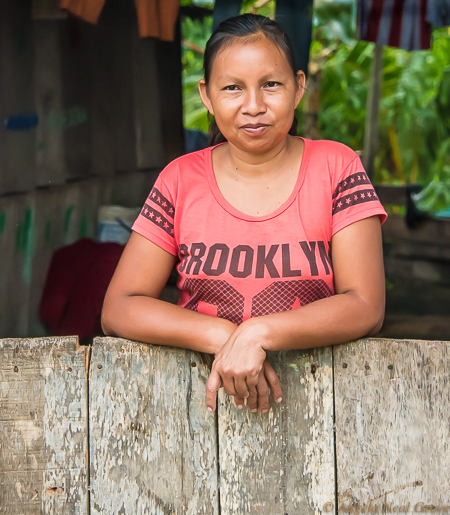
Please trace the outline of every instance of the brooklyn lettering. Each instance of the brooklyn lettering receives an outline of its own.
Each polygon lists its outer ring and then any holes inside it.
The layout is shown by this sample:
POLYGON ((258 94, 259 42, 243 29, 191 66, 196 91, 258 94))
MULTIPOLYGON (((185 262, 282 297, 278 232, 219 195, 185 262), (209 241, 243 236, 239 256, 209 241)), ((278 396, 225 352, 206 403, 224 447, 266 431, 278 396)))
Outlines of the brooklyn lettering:
POLYGON ((216 243, 208 248, 203 242, 193 243, 190 248, 184 244, 179 245, 179 253, 181 257, 181 261, 179 270, 187 275, 197 276, 202 272, 205 276, 217 277, 227 272, 232 276, 238 278, 245 278, 251 275, 258 279, 266 277, 275 278, 302 277, 302 270, 294 268, 291 256, 295 253, 307 259, 304 265, 308 268, 304 271, 310 277, 319 276, 319 268, 321 267, 326 275, 330 274, 332 270, 330 252, 326 250, 330 248, 330 244, 325 245, 325 241, 300 241, 295 249, 289 244, 259 245, 255 248, 248 245, 239 245, 233 248, 221 243, 216 243), (278 262, 278 267, 274 262, 278 262))

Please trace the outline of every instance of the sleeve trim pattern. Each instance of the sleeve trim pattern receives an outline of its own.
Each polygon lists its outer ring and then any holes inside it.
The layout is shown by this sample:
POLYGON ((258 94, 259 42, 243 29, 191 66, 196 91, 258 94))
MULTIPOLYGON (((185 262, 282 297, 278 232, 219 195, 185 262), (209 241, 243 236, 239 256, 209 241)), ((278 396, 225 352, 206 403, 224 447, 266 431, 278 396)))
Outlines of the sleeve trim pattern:
POLYGON ((355 205, 369 202, 374 201, 378 201, 378 198, 374 189, 370 188, 371 189, 359 190, 354 193, 349 194, 341 197, 333 202, 332 215, 344 210, 355 205))
POLYGON ((141 215, 163 230, 172 237, 174 237, 174 228, 173 221, 175 210, 173 205, 157 188, 153 187, 141 211, 141 215), (152 204, 156 204, 169 216, 167 217, 159 210, 152 206, 152 204), (169 220, 170 217, 173 220, 169 220))
POLYGON ((370 180, 367 175, 363 170, 362 172, 356 173, 349 176, 338 184, 333 194, 332 199, 334 200, 338 195, 347 190, 362 184, 371 184, 370 180))

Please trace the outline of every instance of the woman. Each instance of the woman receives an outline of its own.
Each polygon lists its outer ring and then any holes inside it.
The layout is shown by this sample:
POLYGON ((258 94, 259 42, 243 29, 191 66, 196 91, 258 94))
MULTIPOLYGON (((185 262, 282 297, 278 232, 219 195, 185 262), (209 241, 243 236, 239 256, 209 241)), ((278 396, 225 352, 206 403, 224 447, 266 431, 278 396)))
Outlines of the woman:
POLYGON ((244 15, 224 21, 207 42, 204 59, 204 79, 199 82, 200 97, 214 119, 210 134, 213 147, 184 156, 169 164, 159 176, 139 216, 106 295, 102 317, 104 333, 156 344, 179 346, 216 355, 207 384, 206 403, 210 412, 215 410, 217 390, 223 386, 227 394, 234 396, 237 407, 242 408, 246 397, 250 411, 269 411, 269 386, 276 401, 281 402, 281 386, 265 352, 331 345, 374 334, 380 329, 384 314, 384 278, 380 223, 387 217, 357 155, 344 145, 329 141, 314 141, 297 138, 294 111, 303 96, 305 80, 304 72, 295 70, 293 51, 285 34, 276 23, 259 15, 244 15), (177 306, 157 300, 176 261, 179 277, 180 298, 177 306))

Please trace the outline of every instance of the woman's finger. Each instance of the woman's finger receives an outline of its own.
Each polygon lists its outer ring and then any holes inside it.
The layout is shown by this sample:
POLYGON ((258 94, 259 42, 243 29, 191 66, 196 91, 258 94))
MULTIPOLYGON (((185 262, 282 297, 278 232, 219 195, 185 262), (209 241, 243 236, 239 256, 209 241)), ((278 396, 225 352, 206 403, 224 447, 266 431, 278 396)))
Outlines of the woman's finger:
POLYGON ((252 412, 256 412, 258 407, 258 393, 256 387, 252 386, 249 386, 249 395, 247 398, 247 405, 248 409, 252 412))
POLYGON ((244 403, 244 398, 239 396, 234 396, 234 398, 235 406, 239 409, 243 409, 244 403))
POLYGON ((262 370, 260 375, 257 387, 258 395, 258 408, 261 413, 266 413, 269 409, 269 398, 270 390, 265 376, 262 370))
POLYGON ((222 385, 222 381, 220 375, 213 369, 211 372, 206 384, 206 406, 210 412, 214 412, 216 407, 217 391, 222 385))
POLYGON ((282 391, 280 382, 278 376, 267 358, 265 359, 264 366, 264 374, 272 393, 272 396, 276 402, 282 402, 282 391))
POLYGON ((247 384, 244 378, 240 378, 234 377, 234 387, 237 395, 241 396, 242 397, 248 397, 249 393, 247 384))

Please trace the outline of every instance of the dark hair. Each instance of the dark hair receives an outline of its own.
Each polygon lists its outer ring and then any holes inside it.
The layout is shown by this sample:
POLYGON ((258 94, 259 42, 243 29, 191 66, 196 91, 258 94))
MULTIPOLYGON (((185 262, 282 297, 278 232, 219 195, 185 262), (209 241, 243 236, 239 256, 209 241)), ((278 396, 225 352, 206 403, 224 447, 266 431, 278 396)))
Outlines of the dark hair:
MULTIPOLYGON (((284 30, 274 21, 267 17, 254 14, 245 14, 233 17, 221 22, 208 41, 205 49, 203 66, 205 83, 208 85, 210 79, 213 63, 218 53, 227 46, 231 44, 238 38, 247 38, 261 34, 263 36, 271 40, 277 47, 283 51, 286 57, 295 77, 297 72, 295 64, 294 52, 289 38, 284 30)), ((220 131, 213 117, 211 118, 209 129, 209 141, 210 145, 215 145, 219 143, 227 141, 220 131)), ((293 119, 293 123, 289 132, 290 135, 296 135, 298 122, 294 114, 293 119)))

